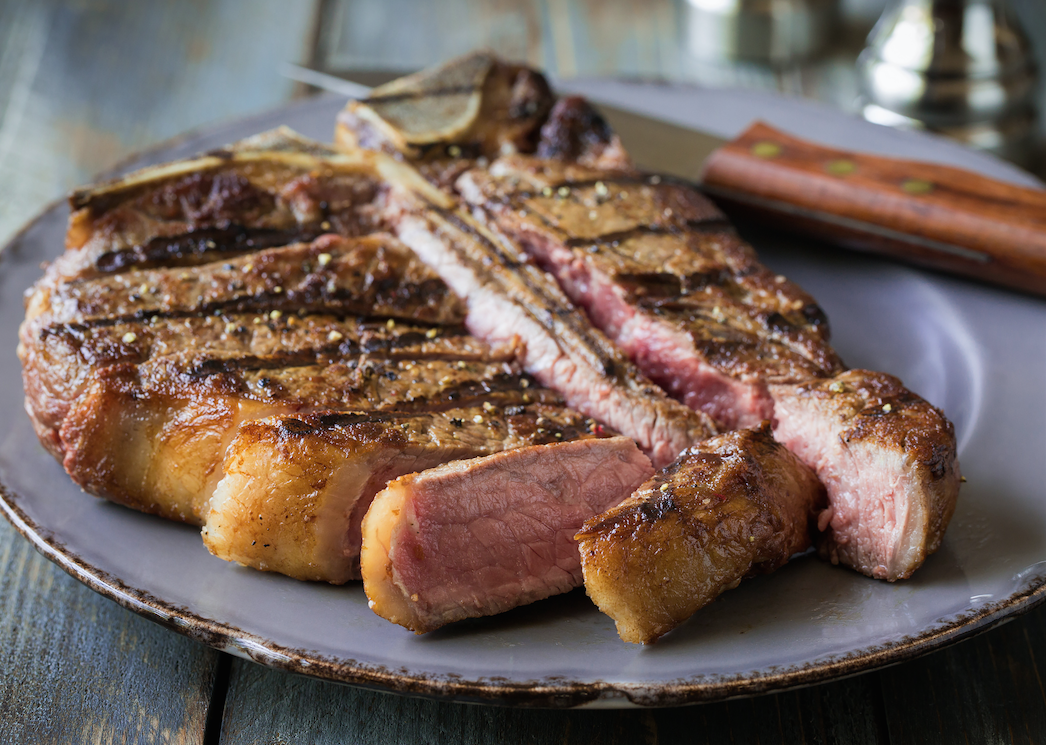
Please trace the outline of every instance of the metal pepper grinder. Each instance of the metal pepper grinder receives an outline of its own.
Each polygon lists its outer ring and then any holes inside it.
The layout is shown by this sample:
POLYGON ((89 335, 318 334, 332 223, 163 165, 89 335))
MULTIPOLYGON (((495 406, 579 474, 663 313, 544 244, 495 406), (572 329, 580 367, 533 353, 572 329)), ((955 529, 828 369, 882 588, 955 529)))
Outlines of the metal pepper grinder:
POLYGON ((979 149, 990 151, 1025 166, 1035 151, 1038 113, 1034 102, 1039 78, 1028 39, 1004 0, 892 0, 868 38, 868 42, 858 61, 862 113, 866 119, 888 125, 919 128, 941 133, 979 149))

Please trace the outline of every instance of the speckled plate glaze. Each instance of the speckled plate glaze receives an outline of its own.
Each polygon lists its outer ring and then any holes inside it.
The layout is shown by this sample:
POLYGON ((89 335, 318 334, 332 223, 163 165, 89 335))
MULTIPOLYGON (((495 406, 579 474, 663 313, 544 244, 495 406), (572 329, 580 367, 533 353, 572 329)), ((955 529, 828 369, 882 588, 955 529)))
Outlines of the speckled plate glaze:
MULTIPOLYGON (((819 299, 832 320, 835 344, 848 364, 890 371, 947 413, 957 427, 963 471, 969 479, 943 546, 910 581, 887 585, 804 556, 771 576, 745 582, 649 649, 624 643, 580 590, 490 619, 467 621, 419 638, 373 615, 359 584, 341 588, 300 582, 227 564, 207 554, 196 531, 115 506, 81 493, 37 442, 23 410, 15 348, 23 291, 40 275, 39 264, 62 250, 67 208, 59 203, 30 223, 0 255, 0 367, 7 384, 0 393, 2 507, 9 520, 43 553, 88 586, 132 610, 205 643, 267 665, 338 681, 409 693, 497 704, 613 707, 681 704, 805 685, 908 659, 1000 623, 1046 598, 1046 302, 764 232, 749 233, 767 264, 801 283, 819 299)), ((806 103, 758 94, 591 81, 569 87, 601 99, 732 137, 755 118, 831 145, 956 164, 1015 182, 1034 183, 1018 170, 943 141, 879 128, 806 103)), ((142 156, 127 167, 184 157, 282 123, 326 140, 342 100, 323 98, 188 136, 142 156)))

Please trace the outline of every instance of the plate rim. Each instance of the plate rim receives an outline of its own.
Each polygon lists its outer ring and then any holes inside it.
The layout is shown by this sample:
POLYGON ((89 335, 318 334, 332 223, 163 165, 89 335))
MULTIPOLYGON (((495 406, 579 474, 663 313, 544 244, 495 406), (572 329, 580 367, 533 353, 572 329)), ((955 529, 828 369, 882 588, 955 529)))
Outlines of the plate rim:
MULTIPOLYGON (((482 676, 471 681, 455 674, 420 674, 352 660, 330 658, 309 650, 286 647, 152 595, 147 589, 132 587, 83 559, 64 545, 52 531, 37 525, 19 505, 30 500, 0 480, 0 510, 9 523, 45 557, 80 583, 142 617, 220 651, 273 668, 342 684, 429 698, 496 705, 547 708, 591 707, 596 708, 663 707, 744 697, 797 688, 848 677, 898 664, 976 636, 1022 615, 1046 601, 1046 575, 1035 577, 1019 590, 1002 599, 953 616, 942 623, 888 643, 809 660, 801 664, 745 672, 710 680, 697 678, 641 683, 589 681, 558 676, 529 681, 516 681, 482 676)), ((322 95, 288 103, 264 112, 194 128, 123 158, 97 176, 103 180, 137 167, 163 153, 214 136, 231 127, 266 121, 284 111, 326 107, 344 97, 322 95)), ((26 221, 0 249, 0 260, 10 254, 34 226, 65 208, 65 196, 51 201, 26 221)))

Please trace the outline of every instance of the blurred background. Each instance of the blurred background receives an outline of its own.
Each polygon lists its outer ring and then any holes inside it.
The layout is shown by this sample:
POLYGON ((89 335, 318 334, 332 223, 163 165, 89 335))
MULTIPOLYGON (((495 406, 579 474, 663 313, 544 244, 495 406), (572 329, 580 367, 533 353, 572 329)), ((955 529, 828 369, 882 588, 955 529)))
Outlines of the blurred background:
POLYGON ((1046 69, 1046 0, 442 0, 438 3, 415 0, 189 0, 161 3, 126 0, 0 0, 0 244, 46 203, 140 149, 193 128, 267 109, 317 91, 285 77, 287 61, 371 83, 481 47, 539 66, 555 77, 620 76, 659 83, 754 88, 810 98, 889 125, 928 127, 1003 156, 1041 174, 1046 89, 1040 70, 1046 69))

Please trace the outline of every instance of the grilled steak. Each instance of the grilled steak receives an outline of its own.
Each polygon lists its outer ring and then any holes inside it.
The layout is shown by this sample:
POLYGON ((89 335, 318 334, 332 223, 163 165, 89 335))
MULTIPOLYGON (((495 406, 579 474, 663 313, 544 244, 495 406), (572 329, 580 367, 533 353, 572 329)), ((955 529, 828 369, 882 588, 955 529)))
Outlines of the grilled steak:
POLYGON ((701 442, 718 431, 772 419, 776 436, 821 476, 830 502, 819 517, 818 549, 827 558, 884 579, 907 577, 938 545, 953 508, 959 480, 953 431, 942 415, 887 375, 845 369, 829 345, 825 315, 804 291, 763 267, 714 206, 686 184, 638 173, 607 123, 582 98, 555 99, 540 73, 479 53, 378 89, 339 117, 340 152, 279 129, 188 161, 152 168, 74 195, 67 250, 32 290, 19 343, 29 413, 41 440, 85 489, 142 510, 203 526, 206 545, 220 557, 301 578, 340 583, 359 576, 364 518, 376 493, 397 477, 368 520, 368 589, 379 612, 420 632, 463 617, 502 610, 577 585, 579 560, 570 535, 584 518, 585 570, 593 597, 615 617, 625 638, 650 642, 749 572, 768 571, 807 544, 803 527, 821 494, 812 475, 760 428, 701 442), (617 430, 636 442, 663 472, 619 508, 598 517, 650 473, 645 458, 617 430), (495 524, 514 536, 483 554, 461 536, 489 540, 495 524), (686 591, 650 580, 675 574, 686 591), (438 546, 455 546, 454 555, 430 561, 438 546))
POLYGON ((392 481, 375 499, 363 523, 362 571, 365 590, 375 613, 421 634, 462 618, 494 614, 579 587, 583 578, 574 534, 584 520, 620 502, 654 471, 629 438, 617 437, 511 450, 473 461, 459 461, 392 481))
POLYGON ((637 441, 657 467, 671 461, 681 450, 716 431, 712 420, 675 402, 637 370, 634 365, 578 312, 547 274, 528 264, 516 245, 478 223, 464 212, 450 212, 424 207, 414 214, 403 214, 398 223, 398 235, 468 303, 467 326, 472 333, 491 344, 503 344, 517 338, 522 341, 521 360, 524 368, 544 385, 562 394, 568 405, 595 418, 637 441))
MULTIPOLYGON (((455 460, 480 456, 530 445, 552 443, 555 451, 564 441, 600 437, 594 422, 559 406, 536 404, 501 408, 487 405, 425 414, 395 412, 360 412, 324 413, 253 421, 241 427, 226 456, 224 477, 217 487, 203 529, 205 545, 217 556, 261 569, 280 572, 296 578, 340 583, 360 577, 361 524, 373 497, 393 478, 455 460)), ((628 491, 616 494, 620 500, 628 491)))
POLYGON ((829 380, 819 380, 774 389, 778 422, 774 435, 814 469, 828 490, 830 506, 818 517, 820 554, 834 563, 841 563, 880 579, 894 580, 908 577, 939 545, 954 510, 960 479, 953 425, 937 409, 903 387, 897 378, 881 373, 853 369, 829 380))
POLYGON ((261 354, 271 358, 266 366, 277 366, 280 353, 299 364, 318 363, 317 355, 339 349, 347 331, 330 314, 351 314, 434 324, 458 325, 464 316, 461 302, 447 293, 442 282, 393 239, 380 235, 351 241, 330 235, 314 241, 224 262, 170 270, 151 269, 39 287, 31 304, 37 312, 20 329, 20 349, 29 412, 44 444, 61 457, 65 450, 57 430, 72 405, 86 387, 91 371, 122 362, 139 362, 154 355, 186 357, 190 371, 217 354, 226 357, 261 354), (297 312, 327 314, 329 323, 304 323, 297 312), (284 330, 278 342, 259 329, 267 323, 284 330), (208 329, 205 336, 180 336, 181 332, 208 329))
POLYGON ((625 171, 603 171, 519 156, 500 160, 486 170, 470 170, 457 183, 466 200, 481 209, 556 277, 566 293, 656 382, 692 408, 703 410, 729 429, 752 426, 774 415, 768 385, 826 376, 841 370, 841 363, 826 342, 827 326, 823 313, 809 296, 759 263, 751 247, 741 241, 716 207, 688 185, 625 171))
POLYGON ((615 620, 620 637, 629 642, 652 643, 721 593, 736 586, 744 577, 774 570, 811 545, 809 526, 824 505, 824 491, 813 472, 773 439, 767 422, 759 429, 745 429, 717 436, 691 448, 644 484, 627 500, 585 523, 578 535, 586 588, 596 605, 615 620))
POLYGON ((808 385, 807 391, 845 384, 843 365, 827 342, 828 330, 824 314, 807 294, 759 264, 751 248, 736 236, 713 205, 686 184, 621 172, 596 171, 569 164, 544 162, 518 156, 464 174, 458 182, 461 193, 504 231, 516 238, 535 260, 554 274, 567 293, 648 375, 681 400, 712 415, 726 427, 751 426, 762 418, 772 419, 779 438, 825 478, 831 508, 820 526, 832 528, 823 543, 823 554, 871 576, 893 580, 907 576, 938 546, 958 494, 958 477, 929 482, 918 465, 927 446, 955 461, 955 438, 937 411, 893 380, 894 392, 926 416, 906 418, 909 437, 864 438, 868 456, 856 463, 835 439, 841 425, 834 405, 820 399, 799 409, 792 386, 808 385), (857 528, 855 515, 878 514, 896 499, 898 512, 926 517, 857 528), (891 497, 875 486, 899 481, 910 485, 891 497))

